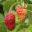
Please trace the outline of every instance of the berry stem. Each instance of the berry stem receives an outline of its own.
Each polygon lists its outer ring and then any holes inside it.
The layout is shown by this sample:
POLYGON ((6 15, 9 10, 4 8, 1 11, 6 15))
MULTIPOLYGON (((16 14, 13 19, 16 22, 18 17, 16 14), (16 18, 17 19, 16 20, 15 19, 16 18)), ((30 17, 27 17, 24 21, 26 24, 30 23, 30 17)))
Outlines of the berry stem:
POLYGON ((17 0, 17 5, 21 3, 21 0, 17 0))
POLYGON ((9 10, 9 11, 13 9, 11 8, 18 3, 20 2, 14 2, 16 3, 12 4, 9 10))
POLYGON ((24 6, 24 0, 21 0, 21 6, 24 6))
POLYGON ((17 2, 13 4, 12 4, 9 10, 9 11, 13 9, 11 8, 18 3, 17 2))

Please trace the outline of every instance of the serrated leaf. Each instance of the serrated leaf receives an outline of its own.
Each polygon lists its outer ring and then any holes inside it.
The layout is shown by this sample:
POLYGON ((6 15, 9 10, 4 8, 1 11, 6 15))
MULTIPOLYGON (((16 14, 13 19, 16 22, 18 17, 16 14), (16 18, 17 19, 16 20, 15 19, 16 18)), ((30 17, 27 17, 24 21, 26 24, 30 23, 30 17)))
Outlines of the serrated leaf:
POLYGON ((7 32, 6 26, 5 25, 3 21, 0 25, 1 25, 0 32, 7 32))
POLYGON ((0 23, 4 21, 4 17, 1 13, 0 16, 0 23))

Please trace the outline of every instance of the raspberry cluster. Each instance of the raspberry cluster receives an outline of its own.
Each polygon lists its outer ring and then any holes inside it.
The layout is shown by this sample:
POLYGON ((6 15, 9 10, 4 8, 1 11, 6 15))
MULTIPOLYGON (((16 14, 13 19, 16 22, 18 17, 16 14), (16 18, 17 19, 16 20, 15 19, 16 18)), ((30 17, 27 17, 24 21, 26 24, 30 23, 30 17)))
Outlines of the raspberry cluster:
MULTIPOLYGON (((11 14, 11 10, 10 13, 9 11, 5 17, 5 23, 7 27, 9 30, 13 30, 15 27, 15 14, 12 12, 11 14)), ((25 8, 21 8, 23 7, 20 6, 16 7, 16 12, 19 17, 19 18, 22 22, 26 17, 27 15, 27 9, 25 8)))

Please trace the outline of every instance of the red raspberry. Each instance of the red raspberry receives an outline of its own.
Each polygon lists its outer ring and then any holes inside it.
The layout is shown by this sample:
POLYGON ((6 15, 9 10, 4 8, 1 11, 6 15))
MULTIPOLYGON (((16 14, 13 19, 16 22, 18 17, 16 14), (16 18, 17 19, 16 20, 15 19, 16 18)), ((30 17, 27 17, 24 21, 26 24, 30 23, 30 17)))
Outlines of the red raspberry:
POLYGON ((26 18, 27 13, 27 9, 25 8, 20 7, 22 6, 18 6, 16 9, 17 14, 20 18, 22 20, 26 18))
POLYGON ((5 17, 5 23, 7 27, 9 30, 13 30, 15 26, 15 15, 12 13, 8 13, 5 17))

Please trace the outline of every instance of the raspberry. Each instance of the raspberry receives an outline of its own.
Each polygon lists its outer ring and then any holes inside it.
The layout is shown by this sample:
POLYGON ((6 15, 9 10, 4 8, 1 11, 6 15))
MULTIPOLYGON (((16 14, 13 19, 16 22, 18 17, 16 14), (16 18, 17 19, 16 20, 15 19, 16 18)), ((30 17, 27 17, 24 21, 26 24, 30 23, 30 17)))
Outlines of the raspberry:
POLYGON ((7 13, 7 15, 5 17, 5 24, 9 30, 13 30, 15 26, 15 15, 14 14, 10 12, 11 13, 7 13))
POLYGON ((25 8, 21 8, 23 7, 19 6, 16 8, 16 12, 20 19, 20 20, 24 20, 26 18, 27 14, 27 9, 25 8))

